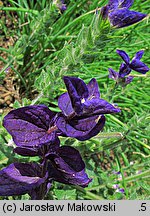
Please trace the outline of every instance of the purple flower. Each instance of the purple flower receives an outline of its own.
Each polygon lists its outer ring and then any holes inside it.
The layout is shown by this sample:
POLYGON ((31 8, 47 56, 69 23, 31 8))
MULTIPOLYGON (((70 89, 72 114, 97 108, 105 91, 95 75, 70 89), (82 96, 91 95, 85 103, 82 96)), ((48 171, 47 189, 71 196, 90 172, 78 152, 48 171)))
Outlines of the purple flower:
POLYGON ((123 72, 119 71, 119 73, 115 71, 111 68, 107 69, 109 70, 109 78, 110 78, 116 81, 116 83, 122 85, 120 86, 125 86, 129 84, 131 81, 132 83, 132 81, 134 77, 132 76, 122 77, 121 73, 123 72))
POLYGON ((109 78, 114 79, 117 83, 123 85, 121 86, 125 86, 131 82, 132 82, 133 78, 133 76, 127 76, 132 72, 130 71, 134 70, 140 73, 144 74, 149 71, 149 69, 147 65, 146 65, 142 62, 139 60, 142 58, 144 51, 142 50, 137 52, 132 60, 130 62, 130 59, 128 55, 125 51, 121 50, 117 50, 117 52, 120 56, 123 59, 124 63, 122 63, 120 67, 119 72, 114 71, 112 68, 109 68, 109 78))
POLYGON ((114 189, 118 189, 119 187, 119 185, 117 184, 115 184, 111 187, 114 189))
POLYGON ((84 116, 89 116, 105 114, 119 112, 120 110, 109 103, 103 99, 100 98, 100 94, 97 81, 94 78, 86 85, 82 79, 74 77, 69 77, 65 76, 64 79, 65 84, 68 92, 61 95, 58 100, 58 105, 64 115, 68 118, 75 116, 81 117, 84 116))
POLYGON ((65 76, 64 81, 68 92, 61 95, 58 100, 58 105, 62 112, 62 113, 56 121, 57 128, 63 133, 60 135, 64 135, 74 137, 80 140, 84 140, 88 139, 97 134, 101 131, 105 123, 105 119, 104 114, 112 113, 116 113, 120 111, 120 110, 112 105, 106 101, 100 98, 100 95, 98 85, 96 79, 92 79, 87 85, 81 79, 73 77, 69 77, 65 76))
POLYGON ((49 190, 53 181, 57 181, 66 184, 79 185, 86 188, 91 181, 85 172, 85 165, 78 151, 72 147, 66 146, 58 148, 53 151, 47 152, 46 156, 41 164, 35 163, 14 163, 5 168, 0 171, 0 196, 9 196, 20 195, 28 193, 32 199, 43 199, 46 194, 49 190))
POLYGON ((135 55, 133 59, 130 62, 130 58, 126 52, 122 50, 117 50, 116 52, 118 53, 125 63, 124 65, 130 69, 134 70, 140 73, 144 74, 150 70, 147 65, 146 65, 142 62, 140 60, 142 57, 144 53, 144 51, 142 50, 138 51, 135 55))
POLYGON ((125 193, 125 190, 122 188, 118 188, 117 190, 116 188, 116 192, 123 193, 125 193))
POLYGON ((138 12, 134 11, 130 11, 129 9, 132 5, 134 1, 132 0, 109 0, 109 3, 105 6, 102 8, 101 12, 102 16, 104 19, 108 17, 109 21, 110 21, 111 25, 117 28, 125 27, 131 25, 140 21, 148 15, 138 12))

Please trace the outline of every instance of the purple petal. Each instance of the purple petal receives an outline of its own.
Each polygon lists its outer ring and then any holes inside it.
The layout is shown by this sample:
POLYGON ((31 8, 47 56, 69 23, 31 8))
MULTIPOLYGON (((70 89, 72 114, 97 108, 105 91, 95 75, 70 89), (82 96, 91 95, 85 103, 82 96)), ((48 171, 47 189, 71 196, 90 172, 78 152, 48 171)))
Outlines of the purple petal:
POLYGON ((79 140, 85 140, 89 139, 94 136, 98 134, 102 129, 104 126, 105 122, 105 118, 106 117, 97 115, 95 116, 89 117, 78 120, 76 119, 69 121, 66 120, 63 116, 58 118, 56 124, 59 130, 63 133, 62 136, 63 136, 63 134, 66 136, 77 138, 79 140))
POLYGON ((79 152, 79 151, 74 148, 70 146, 63 146, 59 148, 57 152, 62 159, 71 167, 75 170, 78 171, 80 171, 84 169, 85 167, 85 165, 79 152))
POLYGON ((81 114, 82 112, 82 105, 81 103, 82 99, 86 99, 88 96, 88 89, 85 83, 81 79, 73 77, 69 77, 65 76, 64 79, 65 84, 68 91, 68 93, 70 97, 72 105, 72 106, 77 114, 81 114))
POLYGON ((125 193, 125 190, 122 188, 120 188, 118 192, 123 193, 125 193))
POLYGON ((89 94, 88 100, 90 97, 91 99, 94 98, 99 98, 100 96, 100 92, 98 84, 95 78, 91 79, 89 83, 87 85, 88 90, 89 94))
POLYGON ((38 156, 39 154, 38 149, 33 147, 33 148, 29 146, 30 147, 16 147, 14 150, 14 152, 22 156, 30 156, 30 157, 34 156, 38 156))
POLYGON ((130 68, 140 73, 144 74, 150 70, 147 65, 144 64, 144 63, 137 59, 136 59, 132 60, 132 61, 130 65, 130 68))
POLYGON ((103 19, 107 19, 109 11, 109 6, 107 5, 105 6, 103 6, 100 11, 100 13, 103 19))
POLYGON ((49 191, 49 190, 51 187, 51 183, 49 182, 45 183, 44 183, 39 186, 41 187, 38 187, 30 191, 29 194, 31 196, 31 200, 41 200, 46 196, 49 191))
POLYGON ((74 111, 72 107, 71 101, 68 93, 65 93, 61 95, 58 99, 58 105, 59 107, 62 111, 65 116, 67 116, 71 115, 74 111))
POLYGON ((48 143, 37 146, 26 146, 16 147, 14 150, 14 152, 20 155, 25 156, 29 156, 31 157, 36 156, 40 156, 45 157, 43 156, 49 152, 53 152, 56 151, 59 147, 60 146, 60 142, 57 136, 55 135, 56 136, 55 139, 48 143))
POLYGON ((119 2, 119 0, 109 0, 108 5, 110 11, 118 8, 119 2))
POLYGON ((118 4, 119 2, 118 7, 119 8, 127 8, 127 9, 131 7, 134 1, 135 0, 118 0, 118 4))
POLYGON ((50 142, 52 138, 52 134, 48 132, 50 125, 55 115, 55 113, 49 110, 47 106, 41 105, 35 105, 33 106, 28 106, 14 110, 7 114, 4 118, 3 125, 12 136, 14 141, 17 146, 30 146, 37 145, 50 142))
POLYGON ((112 80, 117 80, 119 75, 119 73, 115 71, 111 68, 108 68, 109 72, 109 78, 114 79, 112 80))
POLYGON ((62 12, 66 10, 67 8, 67 7, 64 1, 62 0, 58 0, 60 1, 56 1, 56 5, 61 11, 62 12))
POLYGON ((126 8, 127 9, 131 7, 134 1, 135 0, 109 0, 108 6, 110 11, 114 10, 118 8, 126 8))
POLYGON ((49 177, 56 181, 66 184, 70 184, 77 185, 84 187, 88 186, 88 184, 92 181, 90 180, 85 172, 85 165, 82 159, 80 154, 77 150, 72 147, 66 146, 64 146, 60 148, 57 153, 53 154, 49 154, 47 157, 50 161, 48 168, 49 170, 49 177))
POLYGON ((127 85, 132 82, 132 81, 134 77, 133 76, 129 76, 125 78, 125 85, 127 85))
POLYGON ((109 14, 109 18, 111 25, 117 28, 125 27, 131 25, 140 21, 148 15, 144 14, 134 11, 131 11, 127 9, 117 9, 119 10, 115 10, 110 13, 109 14))
POLYGON ((135 55, 135 56, 132 60, 136 59, 139 60, 141 59, 144 53, 144 50, 142 50, 138 51, 135 55))
POLYGON ((107 114, 120 112, 120 109, 116 108, 112 105, 106 101, 102 99, 94 99, 90 100, 86 100, 83 107, 83 115, 100 114, 107 114))
POLYGON ((13 163, 15 164, 11 164, 7 167, 0 171, 0 196, 6 196, 21 195, 27 193, 28 193, 38 187, 45 182, 45 177, 41 177, 41 175, 42 171, 40 166, 38 164, 34 163, 13 163))
POLYGON ((62 4, 61 8, 60 9, 61 11, 65 11, 67 8, 66 4, 62 4))
POLYGON ((119 73, 119 78, 123 78, 127 75, 130 74, 131 70, 131 68, 129 67, 130 66, 124 63, 123 62, 120 66, 119 73))
POLYGON ((117 54, 121 55, 120 56, 127 65, 129 64, 130 60, 129 56, 128 55, 125 51, 121 50, 116 50, 117 54))

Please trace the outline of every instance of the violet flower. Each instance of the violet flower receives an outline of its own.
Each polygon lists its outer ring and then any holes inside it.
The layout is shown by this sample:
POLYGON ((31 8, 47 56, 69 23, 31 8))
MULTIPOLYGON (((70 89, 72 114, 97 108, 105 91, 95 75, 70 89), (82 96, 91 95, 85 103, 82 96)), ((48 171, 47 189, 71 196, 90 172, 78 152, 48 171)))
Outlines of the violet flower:
POLYGON ((112 68, 107 69, 109 70, 109 78, 110 78, 116 81, 117 84, 123 86, 124 87, 130 83, 131 83, 134 77, 132 76, 126 76, 128 77, 124 76, 123 78, 122 74, 122 70, 119 70, 119 72, 114 71, 112 68))
POLYGON ((128 76, 131 72, 133 70, 143 74, 147 73, 150 70, 147 65, 140 61, 141 57, 142 58, 144 51, 142 50, 138 51, 135 55, 133 59, 130 62, 130 59, 128 55, 125 51, 121 50, 119 50, 115 51, 119 54, 122 59, 123 59, 124 63, 122 63, 120 67, 119 72, 114 71, 112 68, 109 68, 109 78, 114 79, 117 83, 123 85, 121 86, 125 86, 131 82, 133 82, 132 81, 134 77, 132 76, 128 76))
POLYGON ((118 192, 124 194, 125 192, 124 188, 118 188, 118 190, 117 188, 115 192, 118 192))
POLYGON ((35 163, 14 163, 5 168, 0 171, 0 196, 7 196, 22 195, 28 193, 31 197, 31 199, 43 199, 49 190, 53 181, 57 181, 65 184, 78 185, 84 187, 88 186, 91 181, 85 172, 85 165, 78 151, 72 147, 66 146, 57 148, 55 151, 45 152, 45 157, 43 157, 43 161, 41 164, 35 163))
POLYGON ((132 5, 134 1, 132 0, 109 0, 108 4, 102 8, 101 12, 102 16, 104 19, 107 18, 109 19, 111 25, 117 28, 125 27, 131 25, 140 21, 148 15, 138 12, 134 11, 130 11, 129 9, 132 5))
MULTIPOLYGON (((142 62, 140 60, 142 57, 144 53, 144 50, 141 50, 137 52, 132 60, 130 62, 130 58, 126 52, 122 50, 117 50, 116 52, 118 53, 125 63, 122 67, 124 67, 128 68, 127 71, 129 71, 131 69, 140 73, 144 74, 148 72, 150 70, 147 65, 146 65, 142 62)), ((124 76, 124 73, 123 74, 124 76)))
POLYGON ((92 79, 87 85, 81 79, 73 77, 69 77, 65 76, 64 81, 68 92, 61 95, 58 100, 58 105, 62 112, 57 119, 56 122, 57 128, 63 133, 60 135, 65 136, 74 137, 80 140, 86 140, 98 134, 103 128, 105 123, 105 119, 104 114, 112 113, 116 113, 120 111, 120 110, 112 105, 106 101, 100 98, 100 94, 98 86, 96 79, 92 79))

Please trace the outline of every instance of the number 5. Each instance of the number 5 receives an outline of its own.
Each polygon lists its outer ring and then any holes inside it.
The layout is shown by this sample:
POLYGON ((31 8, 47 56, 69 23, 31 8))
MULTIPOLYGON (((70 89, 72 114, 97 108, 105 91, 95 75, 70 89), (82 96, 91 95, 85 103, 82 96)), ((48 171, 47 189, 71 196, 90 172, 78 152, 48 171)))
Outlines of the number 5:
POLYGON ((146 211, 146 203, 142 203, 141 206, 141 211, 146 211))

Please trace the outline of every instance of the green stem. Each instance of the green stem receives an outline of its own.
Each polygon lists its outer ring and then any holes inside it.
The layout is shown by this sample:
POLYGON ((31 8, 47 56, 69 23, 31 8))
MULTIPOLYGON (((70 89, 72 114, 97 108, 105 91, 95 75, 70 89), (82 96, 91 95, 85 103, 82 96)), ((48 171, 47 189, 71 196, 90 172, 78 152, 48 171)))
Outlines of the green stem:
POLYGON ((109 150, 114 149, 120 146, 121 145, 123 145, 123 139, 120 139, 112 143, 107 144, 103 144, 102 146, 104 150, 108 150, 109 148, 109 150))
POLYGON ((122 126, 126 129, 129 130, 127 125, 126 124, 122 122, 114 116, 112 115, 108 115, 110 119, 122 126))
POLYGON ((3 68, 0 72, 1 75, 11 64, 12 64, 15 59, 16 58, 12 58, 3 68))
POLYGON ((114 138, 112 137, 117 138, 123 138, 123 134, 118 132, 102 132, 98 134, 95 138, 114 138))
POLYGON ((150 146, 149 146, 141 141, 137 139, 134 137, 130 137, 130 139, 138 143, 146 148, 148 148, 150 151, 150 146))
POLYGON ((104 198, 93 193, 85 190, 85 189, 79 186, 73 186, 75 189, 81 192, 88 198, 94 200, 104 200, 104 198))
MULTIPOLYGON (((130 182, 136 180, 140 178, 149 177, 150 173, 150 170, 147 170, 141 173, 136 175, 130 176, 124 179, 126 182, 130 182)), ((123 181, 122 179, 121 181, 123 181)))
POLYGON ((135 131, 131 133, 135 134, 133 135, 139 136, 143 138, 149 139, 149 136, 144 135, 139 133, 140 132, 135 131))
POLYGON ((22 82, 26 90, 28 89, 28 88, 24 79, 20 73, 12 66, 12 68, 18 76, 22 82))
POLYGON ((9 54, 9 49, 8 49, 1 47, 0 48, 1 51, 8 52, 9 54))
POLYGON ((14 11, 18 12, 31 13, 35 15, 38 15, 40 13, 36 10, 33 10, 24 8, 10 7, 0 7, 0 10, 7 11, 14 11))

